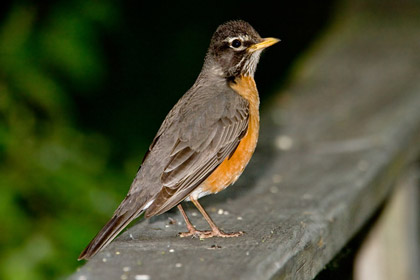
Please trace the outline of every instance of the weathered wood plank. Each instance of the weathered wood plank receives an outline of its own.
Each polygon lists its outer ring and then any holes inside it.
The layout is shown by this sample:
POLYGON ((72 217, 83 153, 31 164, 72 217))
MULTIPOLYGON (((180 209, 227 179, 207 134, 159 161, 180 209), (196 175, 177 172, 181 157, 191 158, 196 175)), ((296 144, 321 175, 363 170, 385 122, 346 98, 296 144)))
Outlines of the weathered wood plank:
MULTIPOLYGON (((244 174, 234 186, 217 195, 203 198, 203 205, 209 210, 216 223, 223 226, 225 230, 243 230, 247 233, 240 238, 202 240, 177 237, 177 233, 185 228, 179 213, 173 212, 145 221, 140 221, 73 275, 72 279, 226 279, 312 279, 358 230, 390 192, 394 182, 410 162, 420 155, 420 54, 419 50, 420 24, 419 7, 411 7, 411 16, 386 8, 377 13, 365 8, 354 9, 338 18, 335 25, 313 49, 297 70, 291 85, 281 97, 274 100, 272 106, 264 108, 260 142, 256 155, 244 174), (170 224, 169 217, 176 220, 176 224, 170 224)), ((191 216, 199 228, 207 226, 202 218, 191 216)), ((190 208, 190 215, 198 212, 190 208)))

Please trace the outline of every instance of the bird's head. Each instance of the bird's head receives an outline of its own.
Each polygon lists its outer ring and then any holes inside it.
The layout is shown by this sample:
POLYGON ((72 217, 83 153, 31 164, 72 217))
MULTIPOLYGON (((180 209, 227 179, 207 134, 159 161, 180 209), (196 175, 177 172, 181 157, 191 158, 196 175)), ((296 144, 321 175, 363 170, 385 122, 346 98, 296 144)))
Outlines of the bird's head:
POLYGON ((280 39, 272 38, 261 38, 260 36, 250 24, 241 20, 236 21, 230 21, 219 26, 215 32, 211 40, 205 63, 207 71, 212 71, 214 74, 221 75, 226 78, 234 78, 240 76, 253 76, 255 72, 262 50, 278 42, 280 39))

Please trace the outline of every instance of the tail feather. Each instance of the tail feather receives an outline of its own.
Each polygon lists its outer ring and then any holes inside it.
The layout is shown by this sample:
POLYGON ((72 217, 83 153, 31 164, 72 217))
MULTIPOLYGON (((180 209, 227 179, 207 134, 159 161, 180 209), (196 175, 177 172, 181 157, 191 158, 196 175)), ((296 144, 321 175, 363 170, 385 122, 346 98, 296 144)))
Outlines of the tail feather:
POLYGON ((93 256, 112 241, 131 221, 140 215, 144 211, 139 211, 141 212, 127 213, 127 212, 122 215, 114 215, 111 220, 107 223, 95 237, 83 251, 78 258, 78 260, 86 259, 87 260, 93 256))

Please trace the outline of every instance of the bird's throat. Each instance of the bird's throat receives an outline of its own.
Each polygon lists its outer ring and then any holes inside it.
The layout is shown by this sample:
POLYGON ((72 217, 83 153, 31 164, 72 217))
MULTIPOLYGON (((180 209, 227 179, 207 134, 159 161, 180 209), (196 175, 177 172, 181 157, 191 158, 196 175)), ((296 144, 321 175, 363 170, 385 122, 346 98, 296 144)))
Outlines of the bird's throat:
POLYGON ((241 76, 237 77, 230 82, 229 81, 229 86, 237 93, 249 102, 251 117, 254 113, 259 116, 259 104, 260 102, 258 92, 254 78, 252 76, 244 75, 246 76, 241 76))

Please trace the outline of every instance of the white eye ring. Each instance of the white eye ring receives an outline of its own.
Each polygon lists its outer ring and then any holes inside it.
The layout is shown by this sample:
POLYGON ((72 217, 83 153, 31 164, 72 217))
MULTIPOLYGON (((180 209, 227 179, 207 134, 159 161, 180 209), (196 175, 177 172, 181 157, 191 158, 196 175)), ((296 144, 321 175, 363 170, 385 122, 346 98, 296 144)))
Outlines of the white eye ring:
POLYGON ((230 47, 235 50, 238 51, 244 50, 246 48, 243 43, 244 42, 243 38, 237 37, 233 37, 235 38, 231 38, 228 40, 229 44, 230 47))

